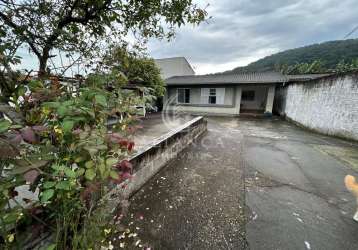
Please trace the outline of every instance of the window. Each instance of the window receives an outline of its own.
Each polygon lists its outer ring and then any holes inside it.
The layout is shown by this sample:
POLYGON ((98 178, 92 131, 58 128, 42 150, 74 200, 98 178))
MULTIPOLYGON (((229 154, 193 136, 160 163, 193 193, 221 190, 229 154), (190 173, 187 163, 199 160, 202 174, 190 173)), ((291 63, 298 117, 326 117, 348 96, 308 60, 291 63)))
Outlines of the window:
POLYGON ((254 91, 248 90, 250 91, 244 91, 243 90, 241 99, 244 101, 254 101, 255 99, 255 91, 254 91))
POLYGON ((215 89, 210 89, 209 92, 209 96, 208 103, 211 104, 216 104, 216 89, 214 88, 215 89))
POLYGON ((177 99, 178 103, 190 103, 190 89, 178 89, 177 92, 178 90, 178 95, 177 99))
POLYGON ((225 101, 225 88, 201 88, 201 104, 211 104, 224 105, 225 101))

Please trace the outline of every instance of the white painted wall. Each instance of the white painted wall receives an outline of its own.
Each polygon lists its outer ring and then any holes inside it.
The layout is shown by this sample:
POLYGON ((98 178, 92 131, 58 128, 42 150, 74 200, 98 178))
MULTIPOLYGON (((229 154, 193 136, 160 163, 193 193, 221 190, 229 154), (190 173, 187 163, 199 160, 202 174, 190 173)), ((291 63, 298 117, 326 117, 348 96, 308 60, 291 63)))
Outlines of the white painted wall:
POLYGON ((358 140, 358 73, 337 77, 332 77, 304 83, 291 84, 283 88, 280 88, 276 96, 275 105, 275 110, 302 125, 328 135, 335 135, 351 139, 358 140))
MULTIPOLYGON (((215 87, 218 89, 223 89, 223 91, 218 91, 219 94, 219 92, 223 92, 222 94, 224 95, 223 100, 223 104, 221 105, 234 105, 234 101, 235 87, 215 87)), ((197 105, 199 105, 204 104, 202 99, 201 97, 203 88, 197 87, 191 87, 190 90, 190 104, 197 105)), ((177 89, 180 88, 189 88, 187 87, 179 87, 177 88, 169 88, 167 92, 168 92, 168 99, 169 97, 171 103, 174 104, 178 104, 176 96, 177 96, 177 89)), ((215 106, 214 103, 213 106, 215 106)), ((209 105, 211 104, 206 104, 209 105)))
POLYGON ((176 57, 172 58, 156 59, 155 62, 160 69, 162 78, 165 79, 169 78, 173 76, 178 76, 195 75, 195 73, 191 66, 188 62, 184 57, 176 57))
POLYGON ((270 86, 268 89, 266 101, 265 113, 270 113, 271 115, 273 108, 274 99, 275 93, 275 86, 270 86))
POLYGON ((200 114, 235 115, 239 115, 240 111, 241 87, 224 87, 225 89, 224 105, 216 105, 212 104, 202 105, 201 100, 201 87, 190 88, 191 92, 190 97, 190 104, 178 104, 176 99, 177 93, 177 88, 167 88, 169 106, 168 103, 164 103, 164 110, 167 111, 182 112, 186 112, 200 114))

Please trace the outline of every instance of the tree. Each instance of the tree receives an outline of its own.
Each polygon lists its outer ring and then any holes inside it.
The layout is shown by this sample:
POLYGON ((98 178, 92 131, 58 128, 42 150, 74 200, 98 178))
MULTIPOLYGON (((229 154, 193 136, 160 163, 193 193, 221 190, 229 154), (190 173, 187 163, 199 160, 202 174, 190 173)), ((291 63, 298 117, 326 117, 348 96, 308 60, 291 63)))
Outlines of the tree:
POLYGON ((289 65, 285 64, 281 65, 275 65, 276 70, 277 70, 284 74, 305 74, 324 73, 328 70, 324 67, 324 63, 320 60, 316 60, 311 63, 297 63, 293 65, 289 65))
MULTIPOLYGON (((120 45, 125 39, 126 35, 132 33, 143 41, 151 37, 170 39, 174 34, 175 27, 188 23, 199 24, 207 15, 206 11, 193 4, 192 0, 173 0, 169 1, 155 0, 144 1, 140 0, 121 1, 117 0, 60 0, 56 1, 50 0, 24 0, 20 1, 0 0, 0 88, 2 97, 0 111, 7 114, 14 114, 13 109, 8 106, 8 102, 16 102, 16 98, 24 89, 23 82, 11 67, 20 60, 16 53, 19 48, 28 48, 30 52, 36 56, 39 65, 38 70, 39 76, 44 77, 51 68, 47 65, 49 59, 56 56, 55 51, 65 52, 69 56, 76 54, 88 58, 91 62, 93 53, 98 51, 109 41, 116 41, 120 45)), ((18 120, 19 116, 13 119, 18 120)))
POLYGON ((358 58, 354 59, 349 63, 344 60, 343 60, 339 62, 334 70, 336 72, 346 72, 358 69, 358 58))
POLYGON ((53 56, 51 52, 56 49, 68 52, 88 53, 99 39, 109 34, 116 38, 123 39, 130 30, 145 38, 152 37, 171 37, 174 33, 174 28, 187 22, 195 24, 199 23, 206 17, 206 12, 193 4, 191 0, 174 0, 170 1, 152 0, 147 1, 135 0, 126 1, 114 0, 73 0, 63 1, 41 0, 28 0, 22 1, 0 0, 0 26, 9 31, 4 35, 13 37, 24 43, 37 58, 39 63, 39 73, 42 75, 46 73, 48 59, 53 56), (162 21, 168 25, 168 29, 163 28, 162 21))
POLYGON ((131 83, 143 85, 154 90, 154 94, 157 96, 163 96, 165 91, 164 82, 161 76, 160 70, 155 63, 155 61, 147 56, 146 54, 140 51, 129 51, 128 46, 120 46, 116 45, 109 50, 103 57, 102 62, 102 66, 112 72, 122 72, 125 76, 127 80, 127 83, 131 83))

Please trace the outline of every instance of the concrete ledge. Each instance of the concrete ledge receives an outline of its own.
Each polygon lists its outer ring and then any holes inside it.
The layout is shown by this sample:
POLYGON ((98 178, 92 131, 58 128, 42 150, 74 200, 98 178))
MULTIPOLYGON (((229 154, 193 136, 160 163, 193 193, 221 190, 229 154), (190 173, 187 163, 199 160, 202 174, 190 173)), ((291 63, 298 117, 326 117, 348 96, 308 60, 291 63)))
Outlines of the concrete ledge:
MULTIPOLYGON (((129 180, 121 184, 109 187, 110 190, 102 199, 105 205, 105 211, 107 211, 109 216, 123 201, 133 195, 137 191, 151 178, 156 174, 171 160, 175 158, 178 154, 207 130, 207 121, 202 117, 197 117, 162 136, 158 138, 150 144, 132 156, 128 159, 133 165, 133 177, 129 180)), ((53 234, 47 233, 34 241, 28 242, 26 249, 39 249, 50 244, 53 234)))
POLYGON ((120 202, 123 198, 127 198, 131 196, 137 191, 150 179, 156 174, 171 160, 175 158, 178 154, 207 130, 207 121, 202 117, 197 117, 162 136, 158 138, 139 152, 129 158, 129 160, 133 165, 133 173, 131 179, 114 187, 106 196, 114 209, 115 204, 120 202))

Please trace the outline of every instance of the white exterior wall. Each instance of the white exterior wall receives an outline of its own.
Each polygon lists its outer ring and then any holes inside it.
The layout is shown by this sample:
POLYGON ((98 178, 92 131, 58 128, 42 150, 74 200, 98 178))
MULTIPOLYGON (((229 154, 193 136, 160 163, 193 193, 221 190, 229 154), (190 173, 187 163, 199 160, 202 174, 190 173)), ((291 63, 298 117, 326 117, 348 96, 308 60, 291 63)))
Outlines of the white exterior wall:
MULTIPOLYGON (((201 105, 201 87, 196 87, 194 88, 190 88, 190 104, 177 104, 177 88, 170 88, 167 90, 168 98, 168 102, 164 104, 164 111, 181 112, 186 112, 200 114, 233 115, 239 115, 240 111, 241 89, 240 87, 225 87, 225 92, 224 105, 211 104, 201 105)), ((218 85, 216 88, 220 88, 218 85)))
POLYGON ((291 84, 283 88, 280 88, 275 105, 278 112, 284 115, 288 118, 304 126, 328 135, 334 135, 352 139, 358 140, 358 74, 353 74, 340 77, 332 77, 319 80, 312 82, 291 84))
POLYGON ((188 62, 184 57, 176 57, 174 58, 156 59, 155 61, 157 65, 160 69, 162 78, 165 79, 169 78, 173 76, 178 76, 195 75, 195 73, 191 66, 188 62))
POLYGON ((265 113, 270 113, 270 114, 272 113, 274 100, 275 94, 275 86, 270 86, 267 93, 267 98, 266 102, 265 113))
MULTIPOLYGON (((165 111, 178 111, 201 114, 205 114, 240 115, 240 109, 249 110, 262 110, 262 112, 272 113, 272 109, 275 92, 275 85, 267 86, 268 85, 251 86, 248 85, 244 86, 224 86, 226 87, 215 86, 215 88, 225 88, 224 105, 214 104, 202 104, 201 97, 201 87, 173 87, 167 88, 167 96, 165 97, 164 108, 165 111), (190 104, 181 104, 177 103, 177 88, 190 88, 190 104), (242 90, 255 90, 255 99, 252 101, 242 101, 242 90)), ((208 88, 208 86, 204 86, 203 88, 208 88)))

